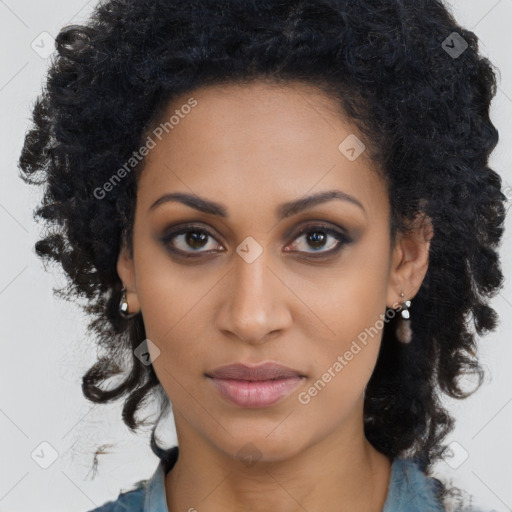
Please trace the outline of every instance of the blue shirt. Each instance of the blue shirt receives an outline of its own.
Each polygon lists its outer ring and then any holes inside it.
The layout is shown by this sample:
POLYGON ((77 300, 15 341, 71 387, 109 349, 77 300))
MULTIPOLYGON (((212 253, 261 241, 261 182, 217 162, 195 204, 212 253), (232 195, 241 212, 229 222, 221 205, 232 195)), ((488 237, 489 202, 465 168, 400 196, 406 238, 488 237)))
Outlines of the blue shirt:
MULTIPOLYGON (((413 460, 397 457, 392 464, 387 496, 382 512, 445 512, 444 508, 436 497, 436 480, 432 477, 427 476, 413 460)), ((110 501, 88 512, 168 512, 164 483, 166 474, 174 465, 177 459, 178 446, 171 449, 169 462, 161 461, 150 479, 141 481, 135 484, 135 489, 120 494, 115 501, 110 501)), ((482 512, 473 508, 471 512, 482 512)))

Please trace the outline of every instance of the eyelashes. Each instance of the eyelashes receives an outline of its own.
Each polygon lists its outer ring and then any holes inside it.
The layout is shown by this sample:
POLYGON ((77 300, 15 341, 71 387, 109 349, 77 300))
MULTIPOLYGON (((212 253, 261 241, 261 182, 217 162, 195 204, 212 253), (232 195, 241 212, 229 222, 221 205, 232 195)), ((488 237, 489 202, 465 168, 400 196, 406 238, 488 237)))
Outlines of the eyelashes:
POLYGON ((312 248, 312 251, 293 249, 285 252, 293 252, 297 251, 310 257, 322 257, 331 256, 339 251, 345 245, 352 241, 344 232, 328 227, 319 225, 313 225, 301 229, 294 237, 292 245, 296 247, 299 245, 296 241, 302 240, 302 247, 308 248, 312 248), (307 244, 312 241, 313 246, 307 244), (324 250, 326 246, 329 250, 324 250), (327 242, 331 239, 330 243, 327 242))
MULTIPOLYGON (((191 225, 189 226, 183 226, 175 230, 170 232, 163 237, 162 241, 169 251, 175 254, 182 254, 188 257, 199 257, 207 253, 211 254, 212 250, 208 251, 193 249, 191 251, 187 251, 187 246, 190 250, 191 245, 196 245, 202 250, 206 244, 207 246, 212 240, 216 240, 214 236, 207 230, 198 226, 191 225), (177 248, 175 240, 181 237, 178 241, 181 248, 177 248)), ((223 248, 218 251, 213 252, 222 252, 223 248)))
MULTIPOLYGON (((346 245, 353 241, 344 230, 333 228, 329 226, 315 224, 304 227, 293 235, 292 242, 287 245, 285 249, 286 253, 297 253, 306 258, 328 258, 333 256, 337 253, 346 245)), ((191 224, 181 226, 167 233, 161 237, 161 242, 172 255, 186 259, 200 259, 225 250, 212 233, 203 227, 191 224)))

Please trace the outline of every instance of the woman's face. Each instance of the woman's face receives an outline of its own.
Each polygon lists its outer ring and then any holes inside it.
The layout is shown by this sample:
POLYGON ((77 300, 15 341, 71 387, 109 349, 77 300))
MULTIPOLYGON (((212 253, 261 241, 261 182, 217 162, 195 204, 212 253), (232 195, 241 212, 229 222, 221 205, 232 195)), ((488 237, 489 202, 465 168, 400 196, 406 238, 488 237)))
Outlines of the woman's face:
POLYGON ((400 248, 390 246, 390 211, 386 187, 353 137, 363 138, 338 110, 336 102, 310 86, 299 84, 278 87, 258 83, 242 86, 203 87, 172 102, 162 125, 151 132, 146 164, 139 181, 133 237, 133 261, 123 249, 118 260, 118 272, 128 291, 127 297, 131 312, 141 309, 155 371, 172 404, 179 442, 207 443, 236 458, 253 451, 265 461, 287 458, 322 440, 339 441, 363 432, 363 396, 378 356, 385 309, 400 300, 399 262, 404 258, 400 248), (232 387, 245 404, 236 404, 221 393, 208 374, 219 367, 233 363, 257 364, 271 361, 296 370, 303 378, 288 381, 288 394, 271 404, 256 401, 268 395, 242 387, 232 387), (203 212, 179 201, 162 199, 166 194, 195 195, 209 211, 203 212), (286 209, 282 205, 336 190, 339 196, 286 209))

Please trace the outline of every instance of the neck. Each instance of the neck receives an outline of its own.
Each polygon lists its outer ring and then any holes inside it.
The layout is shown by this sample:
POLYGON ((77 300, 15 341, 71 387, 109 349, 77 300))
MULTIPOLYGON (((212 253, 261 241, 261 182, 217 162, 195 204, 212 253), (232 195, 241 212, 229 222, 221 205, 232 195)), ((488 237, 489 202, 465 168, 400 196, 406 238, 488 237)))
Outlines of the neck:
MULTIPOLYGON (((253 512, 267 512, 274 509, 283 512, 346 512, 356 510, 381 512, 386 499, 390 476, 391 464, 388 458, 373 448, 363 435, 356 435, 363 429, 355 429, 349 432, 324 438, 291 456, 272 460, 264 454, 254 462, 243 461, 224 452, 203 437, 194 435, 193 430, 178 431, 179 456, 175 466, 166 476, 165 483, 167 503, 170 512, 183 511, 216 512, 220 510, 249 510, 253 512)), ((179 418, 179 412, 175 410, 175 418, 179 418)))

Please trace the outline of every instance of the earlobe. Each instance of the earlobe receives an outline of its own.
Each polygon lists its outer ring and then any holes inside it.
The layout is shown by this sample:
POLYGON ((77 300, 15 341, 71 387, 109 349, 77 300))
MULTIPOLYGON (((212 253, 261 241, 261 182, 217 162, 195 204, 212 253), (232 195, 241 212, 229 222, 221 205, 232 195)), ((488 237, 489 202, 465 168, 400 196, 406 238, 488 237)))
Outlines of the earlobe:
POLYGON ((430 242, 434 234, 431 220, 426 216, 421 215, 416 218, 407 232, 403 233, 397 233, 396 241, 392 256, 392 262, 390 272, 387 300, 387 306, 391 308, 404 300, 410 300, 415 296, 420 288, 428 269, 430 242), (405 297, 400 297, 403 291, 405 297))

